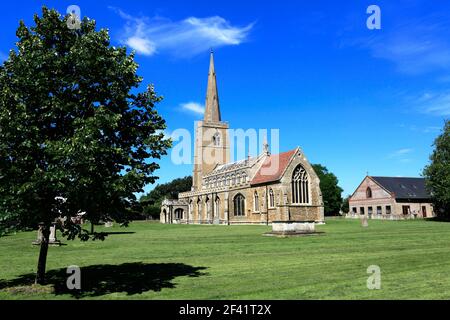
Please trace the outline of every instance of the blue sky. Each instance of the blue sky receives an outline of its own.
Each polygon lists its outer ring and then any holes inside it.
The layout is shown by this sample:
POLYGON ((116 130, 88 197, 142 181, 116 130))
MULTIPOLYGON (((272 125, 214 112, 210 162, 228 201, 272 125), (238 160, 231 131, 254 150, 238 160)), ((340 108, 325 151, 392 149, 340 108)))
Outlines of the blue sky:
MULTIPOLYGON (((285 151, 300 145, 312 163, 321 163, 338 176, 345 195, 353 191, 366 174, 389 176, 419 176, 427 163, 433 141, 450 115, 450 4, 440 1, 308 1, 224 1, 132 1, 97 0, 93 1, 27 1, 3 2, 0 36, 0 59, 4 60, 16 40, 15 31, 21 18, 31 25, 33 15, 43 5, 65 12, 68 6, 74 4, 80 7, 82 17, 87 16, 97 21, 98 27, 110 29, 113 45, 125 45, 137 51, 138 73, 144 77, 142 88, 153 82, 158 93, 166 98, 157 108, 167 121, 169 133, 178 128, 185 128, 193 132, 194 121, 202 119, 200 113, 205 97, 210 47, 214 47, 222 116, 233 128, 280 129, 280 150, 285 151), (377 4, 381 10, 381 30, 369 30, 366 26, 367 6, 377 4)), ((161 160, 160 183, 191 174, 191 165, 174 165, 169 156, 161 160)))

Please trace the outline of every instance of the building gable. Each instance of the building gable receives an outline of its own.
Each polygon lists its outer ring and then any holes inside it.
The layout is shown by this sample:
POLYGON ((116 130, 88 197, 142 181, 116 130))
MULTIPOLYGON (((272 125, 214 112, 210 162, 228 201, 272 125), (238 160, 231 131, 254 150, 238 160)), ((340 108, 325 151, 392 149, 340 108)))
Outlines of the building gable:
POLYGON ((350 200, 355 200, 376 199, 380 199, 391 198, 392 194, 375 180, 368 176, 361 182, 361 183, 351 197, 350 200), (368 197, 368 188, 370 188, 371 197, 368 197))
POLYGON ((274 182, 279 181, 282 177, 286 169, 297 151, 296 149, 290 151, 274 155, 268 156, 251 181, 251 185, 255 185, 274 182))

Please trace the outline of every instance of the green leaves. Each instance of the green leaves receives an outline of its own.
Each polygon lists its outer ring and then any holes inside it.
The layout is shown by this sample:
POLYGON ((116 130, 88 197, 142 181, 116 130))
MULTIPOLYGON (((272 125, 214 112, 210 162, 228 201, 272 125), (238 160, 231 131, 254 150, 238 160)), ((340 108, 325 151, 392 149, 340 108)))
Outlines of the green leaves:
POLYGON ((322 194, 324 203, 324 207, 325 215, 338 215, 341 208, 342 202, 342 198, 341 194, 343 190, 338 185, 339 182, 337 178, 333 173, 329 172, 327 168, 319 164, 316 164, 311 166, 313 167, 320 180, 320 187, 322 194))
MULTIPOLYGON (((154 160, 166 154, 171 144, 159 133, 166 128, 165 122, 154 107, 163 99, 156 94, 153 85, 141 93, 131 94, 131 89, 139 87, 142 80, 136 73, 138 67, 133 55, 127 55, 126 49, 111 47, 108 30, 96 30, 95 21, 84 18, 79 30, 68 29, 66 22, 68 17, 62 17, 57 11, 44 8, 41 16, 35 16, 35 25, 29 28, 21 21, 17 32, 18 40, 16 48, 0 69, 0 200, 0 218, 12 223, 15 218, 19 227, 36 226, 38 222, 50 222, 60 216, 74 216, 79 212, 86 212, 85 218, 93 222, 110 219, 127 224, 130 214, 130 209, 136 201, 134 194, 142 191, 145 185, 154 182, 157 178, 154 173, 159 167, 154 160), (55 201, 56 196, 68 199, 63 207, 55 201)), ((71 228, 66 235, 70 238, 86 239, 86 234, 82 230, 71 228)))
POLYGON ((430 157, 431 162, 424 170, 424 175, 426 179, 427 186, 432 196, 436 213, 440 218, 450 219, 450 120, 446 120, 442 134, 436 138, 434 145, 435 149, 430 157))

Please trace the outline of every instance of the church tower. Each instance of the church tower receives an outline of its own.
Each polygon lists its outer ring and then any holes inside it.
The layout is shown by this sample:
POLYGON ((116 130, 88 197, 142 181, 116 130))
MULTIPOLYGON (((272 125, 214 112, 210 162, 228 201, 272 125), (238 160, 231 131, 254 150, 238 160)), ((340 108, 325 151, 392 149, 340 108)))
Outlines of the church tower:
POLYGON ((218 165, 230 162, 230 146, 228 132, 228 123, 222 122, 221 115, 214 61, 214 55, 211 50, 210 60, 204 117, 203 121, 198 121, 196 130, 194 164, 193 177, 193 190, 197 191, 202 189, 202 178, 213 170, 218 165))

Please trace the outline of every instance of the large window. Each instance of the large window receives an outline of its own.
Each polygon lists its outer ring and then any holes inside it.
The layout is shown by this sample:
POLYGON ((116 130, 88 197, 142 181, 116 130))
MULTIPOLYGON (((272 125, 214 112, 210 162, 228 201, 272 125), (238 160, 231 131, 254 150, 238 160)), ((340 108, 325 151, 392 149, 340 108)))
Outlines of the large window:
POLYGON ((176 209, 175 212, 175 219, 180 220, 184 219, 183 218, 183 209, 176 209))
POLYGON ((273 189, 269 189, 269 206, 270 208, 274 208, 275 206, 275 202, 273 189))
POLYGON ((368 198, 372 198, 372 191, 370 187, 369 186, 366 190, 366 197, 368 198))
POLYGON ((259 196, 257 192, 255 190, 254 197, 254 212, 258 212, 260 211, 259 208, 259 196))
POLYGON ((381 206, 377 206, 377 214, 380 215, 382 214, 382 207, 381 206))
POLYGON ((292 202, 295 204, 309 204, 309 180, 308 175, 305 169, 300 165, 294 170, 292 181, 292 202))
POLYGON ((402 206, 403 215, 407 215, 411 213, 410 206, 402 206))
POLYGON ((391 206, 386 206, 386 214, 391 214, 391 206))
POLYGON ((245 216, 245 197, 241 194, 239 194, 235 196, 234 201, 234 215, 237 216, 245 216))

